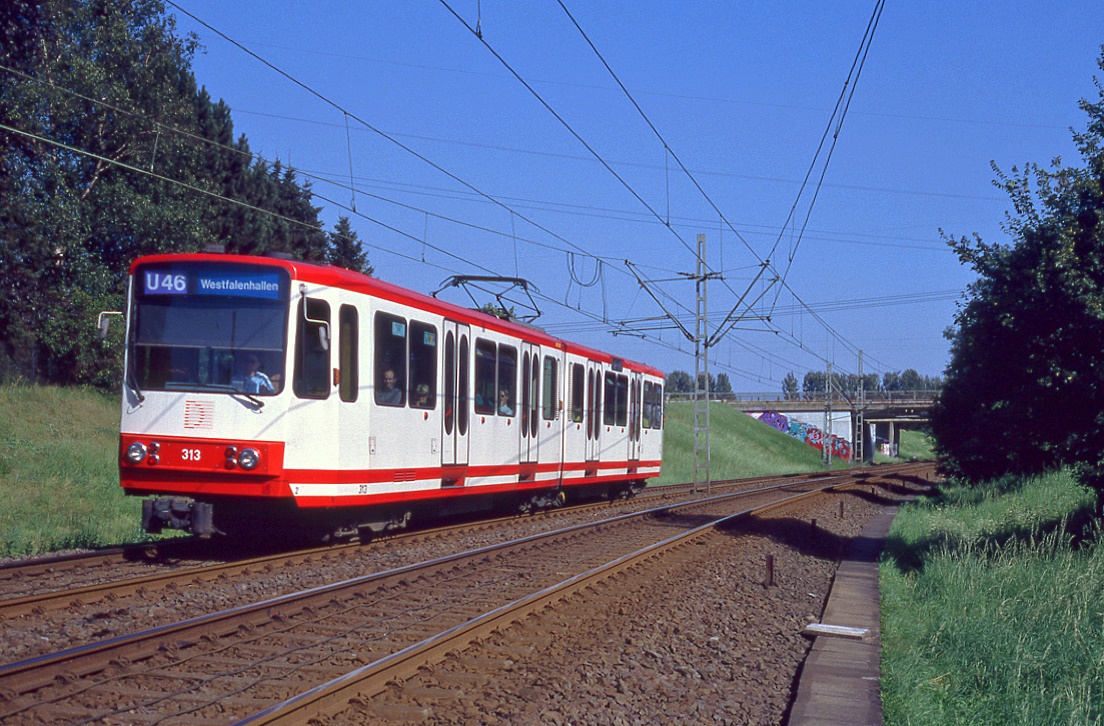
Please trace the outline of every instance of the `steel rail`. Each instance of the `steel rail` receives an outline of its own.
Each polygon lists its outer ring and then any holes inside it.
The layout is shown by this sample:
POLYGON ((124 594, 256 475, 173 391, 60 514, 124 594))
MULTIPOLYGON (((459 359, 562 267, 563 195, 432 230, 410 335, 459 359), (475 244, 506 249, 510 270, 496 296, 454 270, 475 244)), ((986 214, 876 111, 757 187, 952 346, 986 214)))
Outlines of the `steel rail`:
POLYGON ((842 482, 795 494, 783 500, 721 517, 615 559, 490 611, 352 671, 237 722, 235 726, 302 723, 318 714, 346 704, 351 697, 369 698, 383 691, 390 682, 410 677, 423 667, 443 659, 447 652, 465 649, 474 641, 482 638, 518 619, 594 585, 651 557, 660 556, 677 547, 685 545, 717 528, 760 513, 785 507, 838 488, 853 486, 855 482, 842 482))
POLYGON ((341 581, 240 606, 51 653, 0 666, 0 690, 7 689, 14 692, 26 692, 49 684, 57 674, 48 669, 65 663, 66 672, 78 677, 90 675, 103 669, 114 653, 127 652, 126 659, 133 662, 147 658, 159 652, 163 640, 172 635, 180 645, 190 644, 188 633, 226 623, 226 631, 236 631, 242 619, 268 621, 272 610, 290 605, 331 596, 336 592, 407 575, 419 570, 468 559, 477 559, 497 551, 637 518, 666 515, 672 510, 705 505, 711 503, 793 486, 801 482, 787 482, 779 484, 694 500, 623 514, 596 522, 583 523, 425 561, 341 581))
MULTIPOLYGON (((387 535, 364 542, 356 542, 280 552, 210 565, 197 565, 181 570, 159 572, 134 578, 108 580, 70 589, 49 590, 14 598, 0 599, 0 621, 33 612, 61 609, 75 604, 89 605, 101 602, 109 596, 125 596, 152 585, 167 586, 171 583, 193 583, 278 563, 288 566, 318 556, 329 558, 344 556, 350 551, 377 542, 394 542, 407 539, 439 537, 470 529, 482 529, 515 522, 521 516, 554 517, 605 507, 615 502, 607 501, 538 512, 531 515, 513 515, 387 535)), ((27 579, 38 578, 45 574, 54 574, 54 566, 59 563, 79 564, 107 557, 99 566, 109 567, 119 562, 134 562, 134 554, 159 550, 156 558, 143 560, 151 564, 167 558, 172 553, 161 553, 167 542, 138 545, 126 545, 90 553, 78 553, 30 560, 21 565, 6 563, 12 571, 27 579)), ((641 499, 664 498, 689 490, 689 484, 680 484, 654 488, 668 490, 646 496, 641 499)), ((189 548, 198 548, 203 545, 191 537, 172 548, 182 550, 172 555, 178 557, 188 553, 189 548)), ((769 481, 775 477, 723 481, 718 486, 733 486, 754 481, 769 481)), ((784 475, 776 478, 788 478, 794 475, 784 475)), ((1 576, 5 565, 0 565, 1 576)))
MULTIPOLYGON (((121 666, 143 660, 165 649, 175 650, 209 638, 215 639, 242 629, 251 629, 254 623, 277 620, 298 612, 313 612, 314 607, 331 601, 338 590, 354 590, 368 583, 381 584, 389 578, 398 581, 416 571, 468 559, 477 561, 484 560, 488 554, 533 542, 607 526, 613 523, 650 516, 660 517, 672 511, 704 506, 708 504, 809 483, 800 481, 786 481, 778 484, 677 503, 550 531, 360 577, 206 615, 78 647, 0 667, 0 689, 5 701, 50 684, 57 678, 60 683, 94 674, 112 665, 121 666), (272 614, 282 607, 283 613, 272 614)), ((829 477, 817 477, 821 489, 833 489, 858 476, 869 480, 871 473, 850 471, 829 477)), ((887 477, 904 477, 909 467, 886 468, 875 473, 887 477)), ((35 706, 28 703, 5 715, 14 717, 35 706)), ((49 701, 63 703, 67 696, 60 694, 49 701)), ((96 687, 90 682, 83 690, 96 687)))

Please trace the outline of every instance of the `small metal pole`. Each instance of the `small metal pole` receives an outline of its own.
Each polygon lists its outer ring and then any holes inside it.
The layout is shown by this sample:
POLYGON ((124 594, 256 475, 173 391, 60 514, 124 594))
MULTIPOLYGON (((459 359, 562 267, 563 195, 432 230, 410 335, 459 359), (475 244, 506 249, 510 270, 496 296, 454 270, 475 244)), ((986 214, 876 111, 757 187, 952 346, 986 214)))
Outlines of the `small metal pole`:
POLYGON ((765 578, 765 586, 770 587, 774 585, 774 558, 772 554, 767 554, 765 557, 765 567, 766 571, 765 578))
POLYGON ((839 518, 843 519, 844 515, 844 502, 841 500, 839 503, 839 518))

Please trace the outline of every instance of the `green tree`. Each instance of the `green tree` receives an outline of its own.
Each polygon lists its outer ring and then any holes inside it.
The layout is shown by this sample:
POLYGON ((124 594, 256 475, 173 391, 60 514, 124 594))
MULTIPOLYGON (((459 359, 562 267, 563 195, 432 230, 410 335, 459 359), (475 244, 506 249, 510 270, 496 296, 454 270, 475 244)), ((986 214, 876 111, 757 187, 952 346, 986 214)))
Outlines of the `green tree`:
POLYGON ((515 316, 515 307, 506 308, 496 303, 486 303, 478 309, 479 311, 499 318, 508 321, 513 320, 515 316))
POLYGON ((785 400, 794 400, 799 398, 799 385, 795 374, 791 371, 786 376, 783 381, 782 390, 785 400))
POLYGON ((0 63, 14 71, 1 71, 0 98, 6 124, 17 130, 4 132, 0 153, 0 177, 5 181, 0 200, 0 319, 7 334, 0 334, 9 355, 26 377, 57 382, 98 382, 105 370, 118 370, 118 353, 95 344, 95 318, 98 310, 120 308, 127 264, 140 253, 193 247, 201 242, 204 205, 180 188, 118 166, 125 163, 194 184, 196 155, 190 144, 175 134, 162 134, 151 118, 171 124, 186 122, 194 115, 194 83, 187 69, 195 41, 178 38, 159 1, 148 0, 128 2, 59 0, 5 4, 0 12, 0 63))
POLYGON ((730 380, 727 374, 722 372, 717 375, 716 379, 715 386, 712 390, 716 393, 723 394, 732 393, 732 388, 730 380))
POLYGON ((362 246, 356 233, 352 228, 348 217, 341 216, 330 235, 328 263, 365 274, 370 275, 374 272, 374 268, 370 265, 366 250, 362 246))
POLYGON ((0 378, 21 377, 58 383, 91 383, 112 388, 118 386, 121 346, 102 344, 96 337, 96 315, 101 311, 122 309, 128 268, 136 256, 156 252, 198 251, 211 242, 222 242, 229 251, 254 254, 276 249, 306 260, 325 261, 331 257, 331 237, 324 232, 308 185, 299 183, 293 171, 252 158, 245 137, 235 140, 229 107, 198 88, 190 64, 198 44, 193 36, 180 37, 161 0, 5 0, 0 6, 0 105, 5 130, 0 130, 0 378))
MULTIPOLYGON (((1033 164, 1007 175, 997 170, 997 184, 1009 194, 1016 212, 1004 224, 1015 244, 1008 246, 986 243, 975 237, 949 240, 962 262, 977 272, 978 280, 969 286, 967 303, 958 311, 952 343, 952 358, 932 421, 936 441, 950 471, 971 478, 987 478, 1007 473, 1037 472, 1063 463, 1077 467, 1084 481, 1104 493, 1104 323, 1104 87, 1097 81, 1099 98, 1079 104, 1089 117, 1086 131, 1073 134, 1084 166, 1067 168, 1056 158, 1048 169, 1033 164)), ((1104 71, 1104 51, 1097 64, 1104 71)))
POLYGON ((689 393, 694 391, 694 379, 692 374, 679 370, 668 373, 666 386, 668 393, 689 393))

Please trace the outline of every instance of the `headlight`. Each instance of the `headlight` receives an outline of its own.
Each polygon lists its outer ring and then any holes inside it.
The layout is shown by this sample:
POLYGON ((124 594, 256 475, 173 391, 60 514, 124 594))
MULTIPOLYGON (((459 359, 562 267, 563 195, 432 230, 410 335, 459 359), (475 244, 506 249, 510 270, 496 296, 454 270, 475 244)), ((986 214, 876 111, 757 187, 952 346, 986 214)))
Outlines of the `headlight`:
POLYGON ((237 460, 242 469, 251 470, 258 466, 260 458, 259 452, 252 448, 245 448, 240 453, 237 460))
POLYGON ((127 449, 125 455, 127 460, 134 464, 138 464, 145 460, 147 453, 147 449, 145 445, 140 442, 133 442, 127 449))

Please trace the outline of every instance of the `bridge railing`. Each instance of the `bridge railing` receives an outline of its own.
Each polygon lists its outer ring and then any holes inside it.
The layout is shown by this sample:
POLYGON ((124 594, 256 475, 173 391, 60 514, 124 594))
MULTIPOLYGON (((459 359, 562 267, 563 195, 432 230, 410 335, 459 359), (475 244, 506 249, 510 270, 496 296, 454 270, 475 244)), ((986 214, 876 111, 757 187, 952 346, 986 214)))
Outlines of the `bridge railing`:
MULTIPOLYGON (((722 393, 710 392, 710 401, 735 403, 750 402, 760 402, 767 403, 773 401, 791 403, 797 402, 824 403, 825 399, 823 392, 799 393, 788 395, 781 392, 734 392, 722 393)), ((937 392, 929 390, 901 390, 897 391, 865 391, 864 400, 868 403, 907 403, 912 402, 929 404, 933 402, 937 392)), ((685 401, 694 400, 695 394, 691 392, 668 392, 668 401, 685 401)), ((838 393, 832 396, 833 403, 848 404, 848 399, 838 393)), ((859 392, 848 392, 847 396, 856 401, 859 392)))

